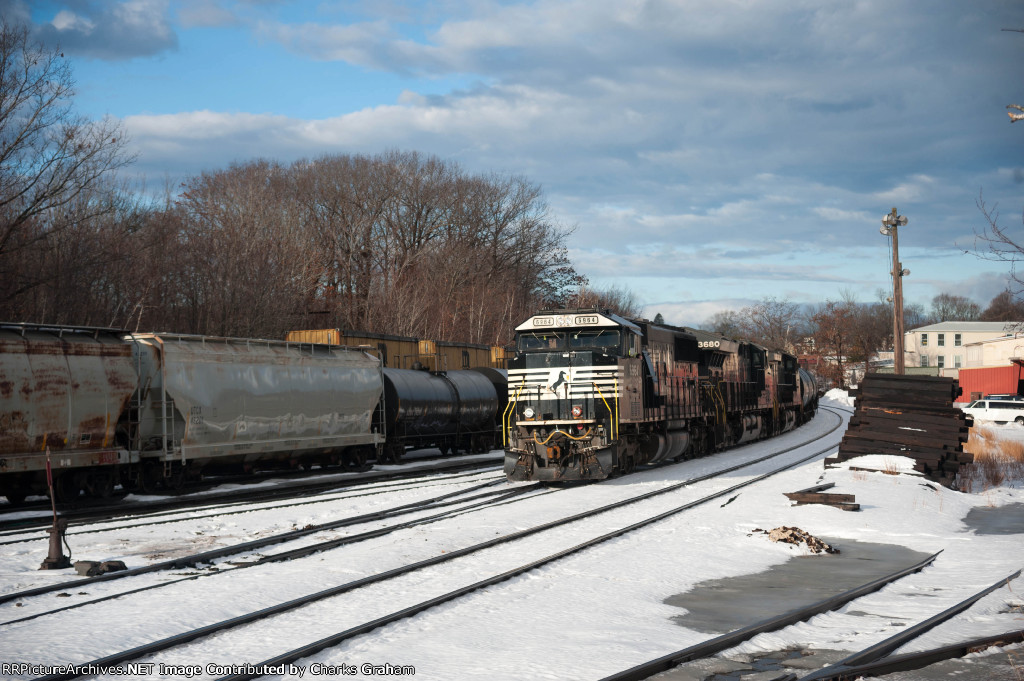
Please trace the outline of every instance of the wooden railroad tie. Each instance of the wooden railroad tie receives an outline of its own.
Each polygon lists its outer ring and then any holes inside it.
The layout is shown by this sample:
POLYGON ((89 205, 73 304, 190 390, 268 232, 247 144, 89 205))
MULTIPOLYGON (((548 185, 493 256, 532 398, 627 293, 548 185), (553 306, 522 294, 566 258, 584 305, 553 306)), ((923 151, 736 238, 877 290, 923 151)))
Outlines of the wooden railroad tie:
POLYGON ((929 479, 949 487, 954 487, 961 467, 973 462, 973 454, 963 451, 963 444, 967 441, 972 420, 952 403, 961 393, 956 379, 939 377, 886 375, 872 373, 865 376, 858 388, 849 392, 858 398, 856 409, 836 456, 824 459, 827 466, 868 454, 904 456, 915 459, 914 469, 929 479))
POLYGON ((822 493, 823 490, 833 487, 836 483, 826 483, 798 491, 784 494, 789 499, 796 502, 796 505, 819 504, 824 504, 848 511, 860 511, 860 505, 855 502, 855 495, 849 494, 822 493))

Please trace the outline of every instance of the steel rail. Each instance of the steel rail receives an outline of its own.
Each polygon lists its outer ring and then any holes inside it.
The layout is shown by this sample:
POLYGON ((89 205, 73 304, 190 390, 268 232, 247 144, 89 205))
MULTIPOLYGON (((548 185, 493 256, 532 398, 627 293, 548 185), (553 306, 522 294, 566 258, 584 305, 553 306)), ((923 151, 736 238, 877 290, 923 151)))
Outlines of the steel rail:
MULTIPOLYGON (((398 506, 388 509, 354 516, 244 542, 126 570, 53 584, 0 595, 0 603, 35 596, 65 589, 81 588, 103 581, 108 581, 165 570, 182 569, 228 556, 298 539, 317 532, 371 522, 422 510, 431 507, 439 507, 472 501, 484 496, 494 496, 503 492, 491 492, 461 500, 451 498, 500 484, 502 479, 479 484, 463 490, 457 490, 433 498, 398 506)), ((524 491, 532 488, 523 486, 524 491)))
MULTIPOLYGON (((837 414, 838 422, 832 429, 810 440, 778 452, 604 506, 449 552, 359 579, 256 611, 208 625, 78 665, 82 667, 114 665, 166 650, 205 636, 249 623, 362 587, 425 568, 587 518, 765 461, 808 445, 834 432, 844 423, 837 414)), ((654 523, 806 462, 834 449, 834 444, 774 470, 645 520, 601 536, 516 569, 457 590, 304 647, 291 660, 307 656, 309 648, 328 641, 320 650, 348 638, 412 615, 486 586, 497 583, 621 535, 654 523)), ((61 681, 83 675, 72 671, 40 677, 37 681, 61 681)), ((254 678, 255 675, 226 677, 232 679, 254 678)))
MULTIPOLYGON (((903 671, 911 671, 923 668, 944 660, 962 657, 995 646, 1006 646, 1024 641, 1024 629, 1016 629, 999 635, 983 637, 922 651, 889 656, 875 661, 854 666, 838 671, 834 675, 820 678, 838 681, 844 681, 864 676, 878 676, 903 671)), ((799 678, 792 674, 787 674, 772 681, 795 681, 799 678)))
MULTIPOLYGON (((425 482, 403 482, 385 483, 376 487, 369 487, 364 490, 353 490, 354 493, 336 497, 329 491, 319 494, 314 498, 299 497, 298 501, 260 508, 253 508, 254 504, 261 503, 260 499, 252 499, 221 504, 214 503, 207 506, 179 510, 155 512, 130 517, 143 521, 148 518, 163 518, 149 522, 138 522, 134 524, 100 527, 65 533, 65 537, 77 537, 82 535, 123 530, 149 526, 206 519, 238 514, 347 500, 424 487, 452 485, 457 478, 479 475, 481 471, 472 471, 467 473, 458 473, 438 478, 424 478, 425 482), (197 515, 181 515, 187 513, 196 513, 197 515), (204 515, 198 515, 208 511, 212 511, 204 515)), ((4 541, 0 541, 0 546, 10 545, 48 539, 45 534, 4 541)), ((107 520, 96 520, 79 527, 105 523, 107 520)), ((16 531, 6 534, 0 531, 0 537, 11 536, 25 531, 16 531)), ((484 479, 498 481, 506 479, 503 475, 484 479)))
POLYGON ((898 579, 921 570, 932 562, 941 554, 941 550, 918 563, 821 601, 753 624, 638 665, 626 670, 605 677, 600 681, 639 681, 672 668, 682 663, 709 656, 748 640, 761 633, 777 630, 827 611, 833 610, 851 601, 878 590, 898 579))
MULTIPOLYGON (((315 494, 325 491, 374 481, 403 479, 428 475, 432 473, 460 471, 477 468, 482 470, 499 469, 503 464, 477 460, 470 461, 455 461, 434 466, 395 471, 374 471, 338 478, 342 473, 329 473, 334 478, 330 480, 317 479, 280 485, 267 489, 239 489, 213 494, 178 497, 157 501, 63 510, 61 515, 71 520, 106 518, 137 512, 157 512, 167 510, 177 510, 214 503, 247 502, 254 498, 261 501, 315 494)), ((0 531, 31 529, 52 525, 52 515, 37 517, 0 521, 0 531)))
MULTIPOLYGON (((192 574, 182 578, 158 583, 89 600, 0 623, 0 627, 62 612, 176 584, 201 578, 232 573, 245 568, 299 558, 343 545, 350 544, 386 535, 399 530, 411 527, 428 524, 483 508, 494 508, 526 498, 524 494, 529 488, 501 493, 497 500, 491 499, 426 517, 331 540, 327 540, 289 551, 269 555, 247 563, 235 563, 229 568, 215 571, 192 574)), ((437 505, 441 506, 462 503, 467 500, 456 500, 437 505)), ((550 493, 549 490, 533 496, 539 496, 550 493)), ((474 498, 494 495, 486 494, 474 498)))
POLYGON ((847 675, 850 668, 880 660, 903 645, 967 609, 983 597, 1006 585, 1021 574, 1021 569, 928 619, 922 621, 878 643, 851 655, 829 666, 800 678, 804 681, 822 681, 826 679, 842 678, 847 675))

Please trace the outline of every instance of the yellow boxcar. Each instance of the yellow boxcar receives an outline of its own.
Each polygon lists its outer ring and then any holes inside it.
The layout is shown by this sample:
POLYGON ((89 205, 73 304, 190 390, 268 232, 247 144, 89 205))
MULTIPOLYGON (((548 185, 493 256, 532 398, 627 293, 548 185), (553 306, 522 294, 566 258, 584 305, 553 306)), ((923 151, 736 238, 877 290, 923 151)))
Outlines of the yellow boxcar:
POLYGON ((320 343, 364 348, 372 354, 380 358, 385 367, 409 369, 426 369, 432 371, 446 371, 482 367, 505 368, 507 359, 506 349, 499 346, 433 340, 353 330, 334 329, 297 330, 287 333, 286 340, 293 342, 320 343))

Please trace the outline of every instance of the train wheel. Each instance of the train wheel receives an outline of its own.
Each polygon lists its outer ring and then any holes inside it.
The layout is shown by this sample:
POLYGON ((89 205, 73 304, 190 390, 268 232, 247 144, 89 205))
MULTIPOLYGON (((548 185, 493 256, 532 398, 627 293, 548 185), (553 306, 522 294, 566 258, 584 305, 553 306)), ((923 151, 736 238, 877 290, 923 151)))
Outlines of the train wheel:
POLYGON ((401 460, 403 449, 402 445, 387 445, 381 450, 382 459, 379 463, 386 464, 398 464, 401 460))
POLYGON ((55 501, 59 503, 67 503, 76 500, 79 496, 82 490, 82 481, 79 472, 65 472, 54 480, 53 492, 55 497, 55 501))
POLYGON ((106 499, 113 495, 115 484, 115 475, 113 471, 95 470, 89 473, 85 480, 85 490, 87 495, 95 498, 106 499))
POLYGON ((19 490, 20 491, 9 491, 4 494, 10 504, 15 505, 23 503, 27 497, 27 493, 19 490))
POLYGON ((353 471, 363 470, 366 463, 366 455, 362 448, 357 447, 348 449, 343 456, 343 464, 346 469, 353 471))
POLYGON ((162 483, 167 490, 173 492, 180 492, 185 486, 186 475, 185 468, 179 464, 174 464, 169 475, 163 478, 162 483))
POLYGON ((132 491, 138 492, 143 494, 153 492, 157 487, 161 479, 162 475, 159 464, 151 460, 147 460, 139 464, 136 470, 132 485, 132 491))
POLYGON ((621 474, 627 474, 633 472, 636 466, 635 459, 627 453, 624 452, 620 458, 619 470, 621 474))

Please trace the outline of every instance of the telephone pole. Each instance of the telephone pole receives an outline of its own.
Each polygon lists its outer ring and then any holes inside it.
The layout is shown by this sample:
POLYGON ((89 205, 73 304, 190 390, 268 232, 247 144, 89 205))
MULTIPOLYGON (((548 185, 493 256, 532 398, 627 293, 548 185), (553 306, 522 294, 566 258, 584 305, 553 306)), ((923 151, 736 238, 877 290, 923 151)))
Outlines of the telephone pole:
POLYGON ((892 237, 892 247, 893 259, 892 264, 894 320, 894 374, 899 375, 905 375, 904 338, 904 331, 902 285, 902 278, 910 274, 909 270, 903 269, 899 261, 898 248, 898 226, 905 226, 908 222, 908 218, 897 214, 897 208, 893 207, 890 213, 883 217, 880 233, 892 237))

